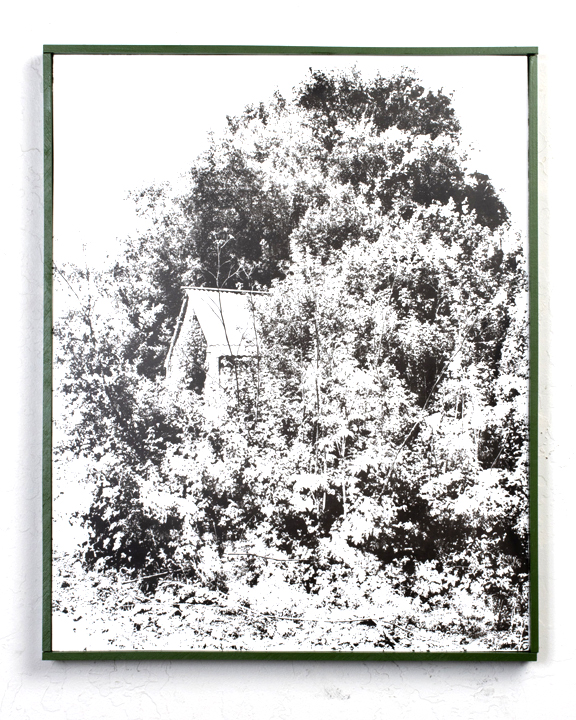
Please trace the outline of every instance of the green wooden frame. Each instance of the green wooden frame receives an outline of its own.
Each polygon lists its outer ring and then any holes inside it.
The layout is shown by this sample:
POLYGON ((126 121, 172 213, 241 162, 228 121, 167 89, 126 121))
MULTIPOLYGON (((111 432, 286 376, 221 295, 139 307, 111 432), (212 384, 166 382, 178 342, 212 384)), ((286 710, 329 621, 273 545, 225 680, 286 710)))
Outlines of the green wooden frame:
POLYGON ((42 656, 43 660, 243 660, 413 661, 536 661, 539 647, 538 616, 538 308, 538 263, 537 84, 537 47, 411 47, 407 48, 287 46, 133 45, 45 45, 43 49, 44 95, 44 316, 42 496, 43 512, 43 553, 42 656), (523 56, 527 57, 529 125, 528 170, 529 241, 530 381, 529 403, 530 575, 530 651, 442 652, 340 652, 164 651, 102 651, 68 652, 52 650, 52 368, 53 167, 53 55, 303 55, 328 56, 332 55, 371 56, 523 56))

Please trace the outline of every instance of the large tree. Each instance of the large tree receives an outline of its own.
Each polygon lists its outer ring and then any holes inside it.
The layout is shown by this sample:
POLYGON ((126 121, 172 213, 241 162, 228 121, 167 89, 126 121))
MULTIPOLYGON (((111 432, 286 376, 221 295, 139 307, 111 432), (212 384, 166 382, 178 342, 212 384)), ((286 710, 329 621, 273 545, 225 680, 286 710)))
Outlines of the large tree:
POLYGON ((315 221, 319 223, 309 240, 311 254, 323 257, 371 231, 356 210, 351 216, 336 196, 343 193, 364 203, 364 213, 374 218, 392 214, 406 221, 432 205, 452 206, 455 215, 472 214, 479 225, 494 230, 507 222, 507 212, 486 175, 465 171, 463 152, 458 143, 459 125, 448 97, 441 92, 426 91, 410 72, 386 80, 379 76, 368 83, 355 72, 331 75, 312 71, 289 102, 277 94, 273 101, 246 109, 240 117, 228 118, 228 129, 223 137, 215 137, 208 151, 191 166, 191 192, 174 200, 161 185, 135 194, 140 213, 149 213, 154 221, 151 232, 131 240, 124 260, 116 269, 116 282, 136 326, 141 330, 141 343, 133 349, 144 373, 153 378, 161 371, 164 354, 179 310, 181 286, 188 284, 227 288, 269 286, 274 279, 283 278, 291 260, 291 244, 298 233, 315 221), (159 309, 152 321, 145 319, 152 307, 159 309))

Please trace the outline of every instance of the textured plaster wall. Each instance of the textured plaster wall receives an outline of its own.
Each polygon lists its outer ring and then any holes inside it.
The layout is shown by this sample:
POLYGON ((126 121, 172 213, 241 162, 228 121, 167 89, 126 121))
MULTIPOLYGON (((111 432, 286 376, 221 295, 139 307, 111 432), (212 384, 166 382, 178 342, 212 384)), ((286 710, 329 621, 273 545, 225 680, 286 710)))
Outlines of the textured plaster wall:
POLYGON ((573 13, 570 3, 553 0, 545 3, 487 0, 480 5, 456 0, 416 1, 406 5, 358 0, 353 3, 295 0, 289 3, 221 1, 212 5, 188 1, 106 0, 96 3, 31 0, 3 5, 1 22, 0 200, 2 208, 0 250, 2 335, 1 456, 0 705, 0 718, 109 719, 169 719, 362 718, 575 718, 574 533, 576 466, 574 337, 575 295, 574 150, 573 13), (500 664, 228 662, 57 663, 40 661, 40 497, 42 258, 41 52, 43 43, 222 44, 399 45, 536 45, 540 46, 541 330, 541 656, 536 664, 500 664))

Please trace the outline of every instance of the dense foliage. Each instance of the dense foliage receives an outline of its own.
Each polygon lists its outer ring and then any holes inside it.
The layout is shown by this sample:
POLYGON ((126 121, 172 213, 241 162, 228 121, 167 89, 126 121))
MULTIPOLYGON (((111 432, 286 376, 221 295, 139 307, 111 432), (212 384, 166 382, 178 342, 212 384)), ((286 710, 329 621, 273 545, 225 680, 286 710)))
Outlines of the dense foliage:
MULTIPOLYGON (((72 457, 84 457, 94 499, 82 520, 90 536, 81 554, 84 567, 140 579, 146 592, 186 587, 187 599, 205 597, 250 621, 266 618, 270 645, 324 642, 302 627, 303 617, 357 619, 356 630, 342 646, 413 647, 428 632, 440 633, 446 648, 478 641, 483 648, 525 648, 526 638, 528 555, 526 278, 522 242, 510 229, 506 210, 485 174, 467 171, 450 97, 424 89, 410 73, 367 81, 354 72, 331 75, 313 71, 290 102, 279 96, 228 120, 228 129, 191 168, 191 192, 173 202, 162 186, 138 193, 139 208, 155 219, 153 232, 127 242, 125 257, 109 274, 61 268, 76 303, 55 329, 63 373, 58 391, 66 406, 56 461, 63 469, 72 457), (202 392, 205 369, 202 341, 190 339, 190 376, 175 392, 163 383, 164 362, 181 304, 183 285, 268 290, 253 312, 258 338, 258 356, 228 371, 236 379, 210 398, 202 392)), ((221 638, 213 646, 244 646, 221 638)))

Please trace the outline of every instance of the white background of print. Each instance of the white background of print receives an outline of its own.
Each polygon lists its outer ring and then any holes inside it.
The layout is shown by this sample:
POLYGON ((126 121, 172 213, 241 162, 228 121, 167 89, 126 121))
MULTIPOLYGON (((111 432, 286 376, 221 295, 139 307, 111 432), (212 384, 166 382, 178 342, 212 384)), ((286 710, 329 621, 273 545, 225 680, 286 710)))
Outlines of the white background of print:
POLYGON ((99 4, 37 0, 6 6, 0 31, 2 48, 1 185, 3 236, 0 253, 3 330, 2 497, 3 586, 0 601, 3 623, 0 635, 0 715, 4 718, 74 720, 167 719, 254 719, 316 717, 346 718, 359 713, 366 718, 506 719, 575 716, 572 685, 575 669, 573 514, 576 503, 574 422, 575 390, 573 351, 573 280, 575 257, 573 198, 575 101, 572 89, 572 19, 568 16, 570 5, 557 0, 541 5, 513 1, 487 0, 481 6, 446 0, 430 3, 417 0, 404 7, 360 0, 352 6, 298 0, 284 4, 224 1, 211 6, 175 0, 163 2, 103 0, 99 4), (540 45, 540 89, 541 448, 540 538, 542 651, 538 663, 451 663, 187 662, 41 662, 41 501, 40 497, 42 328, 42 43, 292 44, 361 46, 540 45))

